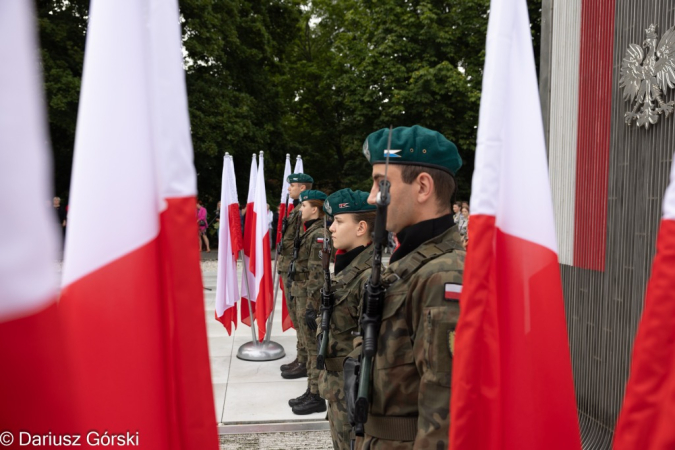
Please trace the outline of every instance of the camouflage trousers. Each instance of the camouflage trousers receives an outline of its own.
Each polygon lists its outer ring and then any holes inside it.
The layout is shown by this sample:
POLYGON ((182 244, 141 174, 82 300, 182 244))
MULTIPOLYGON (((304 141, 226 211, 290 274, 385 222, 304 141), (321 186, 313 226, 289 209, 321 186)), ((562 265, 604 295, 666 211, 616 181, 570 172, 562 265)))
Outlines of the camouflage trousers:
POLYGON ((294 297, 295 314, 298 320, 296 329, 298 338, 298 341, 302 341, 302 345, 306 351, 306 365, 308 376, 308 386, 311 393, 318 394, 318 383, 319 371, 316 366, 318 351, 317 345, 316 332, 309 329, 305 322, 305 314, 308 298, 306 297, 294 297))
POLYGON ((330 431, 334 450, 350 450, 351 432, 351 426, 349 423, 346 406, 346 402, 342 401, 328 401, 328 410, 327 412, 330 425, 330 431))
POLYGON ((283 283, 284 289, 281 293, 283 302, 285 301, 291 319, 298 335, 297 337, 296 346, 297 357, 299 362, 306 364, 307 360, 307 353, 302 340, 299 335, 299 329, 298 318, 296 314, 295 301, 288 301, 291 297, 289 292, 284 292, 289 289, 286 289, 287 273, 280 273, 279 275, 283 283))

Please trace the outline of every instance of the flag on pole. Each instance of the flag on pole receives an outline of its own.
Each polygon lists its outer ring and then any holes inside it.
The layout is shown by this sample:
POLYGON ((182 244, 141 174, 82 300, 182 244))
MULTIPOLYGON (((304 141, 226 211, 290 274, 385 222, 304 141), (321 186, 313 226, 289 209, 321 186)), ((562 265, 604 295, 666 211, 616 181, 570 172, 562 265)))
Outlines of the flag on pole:
POLYGON ((581 447, 557 253, 552 204, 529 20, 525 0, 493 0, 491 3, 475 166, 472 185, 470 237, 460 301, 461 313, 456 335, 452 386, 450 448, 480 450, 573 450, 581 447))
POLYGON ((255 237, 255 232, 253 214, 255 197, 256 181, 258 168, 255 154, 253 154, 252 159, 249 180, 249 184, 245 214, 243 234, 243 262, 241 296, 240 310, 241 314, 241 321, 251 327, 251 322, 250 313, 255 314, 255 277, 250 269, 250 260, 252 253, 252 247, 255 237))
POLYGON ((255 312, 258 329, 259 340, 264 341, 267 320, 272 310, 273 300, 271 257, 269 226, 267 218, 267 204, 264 174, 264 158, 262 150, 259 156, 259 160, 256 183, 254 204, 253 208, 254 238, 251 243, 250 270, 255 278, 255 287, 252 291, 252 298, 254 294, 256 306, 255 312))
POLYGON ((0 1, 0 123, 0 240, 0 359, 2 366, 0 377, 0 444, 7 446, 10 432, 18 449, 19 432, 27 430, 34 434, 65 434, 73 431, 76 418, 71 403, 68 363, 56 306, 58 283, 56 269, 59 240, 56 214, 51 205, 52 171, 45 116, 39 64, 39 51, 32 1, 0 1))
POLYGON ((224 325, 231 336, 232 326, 237 327, 237 309, 236 304, 239 299, 237 268, 238 252, 243 248, 234 167, 231 156, 227 153, 224 158, 221 193, 221 217, 219 231, 218 265, 216 293, 216 319, 224 325), (226 216, 223 215, 222 211, 226 211, 226 216))
POLYGON ((304 173, 304 167, 302 158, 299 154, 296 159, 296 163, 295 164, 293 173, 304 173))
POLYGON ((91 6, 71 186, 71 197, 62 282, 61 309, 74 366, 73 378, 78 387, 76 401, 86 417, 85 429, 138 433, 141 448, 191 449, 218 448, 205 326, 195 213, 196 174, 194 170, 181 49, 181 35, 177 0, 123 0, 112 2, 93 0, 91 6))
MULTIPOLYGON (((278 223, 277 228, 277 238, 276 242, 280 243, 282 239, 282 231, 284 219, 286 219, 288 214, 293 210, 294 206, 292 202, 289 198, 289 186, 288 177, 291 173, 290 154, 287 154, 285 164, 281 194, 278 223)), ((285 292, 282 279, 279 275, 278 280, 279 286, 281 290, 282 302, 282 331, 285 331, 293 326, 292 322, 285 299, 285 292)))
POLYGON ((631 368, 624 401, 614 435, 614 450, 638 449, 661 449, 672 448, 675 444, 675 430, 672 425, 675 414, 675 158, 671 168, 670 181, 663 203, 663 214, 657 241, 657 251, 652 267, 652 274, 647 286, 644 309, 634 344, 631 368))

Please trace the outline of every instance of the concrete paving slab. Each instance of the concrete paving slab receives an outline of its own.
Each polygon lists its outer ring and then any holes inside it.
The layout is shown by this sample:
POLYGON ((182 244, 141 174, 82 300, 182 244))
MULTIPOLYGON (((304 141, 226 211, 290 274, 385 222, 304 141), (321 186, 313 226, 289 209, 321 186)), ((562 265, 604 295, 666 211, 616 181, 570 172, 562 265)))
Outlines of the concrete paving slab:
POLYGON ((260 382, 228 383, 227 392, 222 420, 223 424, 228 424, 264 422, 321 420, 325 417, 325 413, 318 413, 302 416, 295 415, 287 403, 289 399, 299 396, 306 391, 307 379, 293 380, 284 380, 277 382, 260 382))
POLYGON ((214 384, 223 383, 227 383, 229 377, 231 361, 231 356, 226 356, 222 357, 210 357, 211 375, 212 381, 214 384))
POLYGON ((225 400, 225 396, 227 388, 227 383, 214 383, 213 386, 214 406, 215 412, 215 418, 217 423, 220 423, 222 418, 225 400))
POLYGON ((209 352, 210 358, 217 357, 230 357, 233 353, 233 339, 229 337, 225 336, 217 336, 211 337, 210 335, 208 338, 209 352))

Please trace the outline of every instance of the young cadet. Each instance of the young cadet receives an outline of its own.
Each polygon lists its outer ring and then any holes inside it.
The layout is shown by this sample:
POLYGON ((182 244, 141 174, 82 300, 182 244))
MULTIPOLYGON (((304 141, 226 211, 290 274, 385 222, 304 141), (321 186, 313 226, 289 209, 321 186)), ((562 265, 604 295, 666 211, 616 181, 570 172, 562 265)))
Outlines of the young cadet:
MULTIPOLYGON (((465 252, 451 213, 451 200, 455 191, 455 174, 462 162, 455 145, 439 133, 419 126, 394 128, 388 147, 389 129, 384 129, 369 135, 364 144, 363 153, 372 165, 373 184, 368 202, 375 205, 379 189, 379 181, 384 179, 386 156, 390 156, 387 177, 391 187, 386 229, 396 233, 399 244, 382 276, 382 283, 386 289, 380 319, 377 351, 374 357, 370 381, 369 409, 363 438, 357 447, 371 450, 392 449, 448 449, 450 386, 452 369, 454 333, 460 311, 458 295, 461 289, 465 252)), ((351 378, 352 371, 347 371, 354 362, 349 357, 345 363, 345 378, 351 378)), ((351 356, 360 355, 358 347, 351 356)))
MULTIPOLYGON (((300 224, 300 211, 297 207, 288 214, 286 230, 282 237, 282 243, 277 265, 277 271, 286 290, 286 286, 289 286, 287 278, 289 267, 291 263, 293 253, 294 239, 296 235, 296 230, 303 225, 300 224)), ((297 357, 292 363, 281 365, 282 377, 288 379, 294 379, 308 376, 307 375, 306 367, 307 363, 307 353, 299 337, 296 345, 297 353, 297 357)), ((288 192, 293 204, 299 203, 299 197, 301 192, 311 189, 314 181, 312 177, 306 174, 300 173, 288 175, 287 180, 289 184, 288 192)), ((295 309, 290 292, 285 292, 285 299, 290 316, 295 328, 298 328, 298 319, 295 314, 295 309)))
MULTIPOLYGON (((373 253, 371 238, 375 217, 375 207, 367 202, 369 193, 348 189, 343 189, 330 195, 324 203, 324 211, 334 219, 330 229, 333 247, 338 250, 335 259, 335 276, 332 282, 334 298, 334 304, 330 314, 325 369, 319 373, 319 394, 328 401, 328 417, 334 450, 350 450, 351 427, 347 415, 347 408, 343 385, 343 360, 353 349, 353 332, 358 331, 360 305, 364 286, 369 276, 372 265, 373 253)), ((316 321, 321 324, 321 316, 316 321)))
POLYGON ((306 392, 299 397, 288 401, 294 414, 302 415, 326 411, 325 401, 319 396, 318 389, 317 351, 316 333, 317 327, 316 321, 321 301, 321 288, 323 284, 323 276, 321 254, 324 239, 323 222, 324 215, 323 206, 326 196, 323 192, 315 190, 306 190, 301 192, 300 197, 301 204, 300 209, 304 231, 302 234, 298 256, 295 262, 295 271, 292 275, 292 281, 291 294, 294 300, 295 312, 298 322, 297 334, 307 352, 307 359, 306 368, 308 376, 308 387, 306 392))

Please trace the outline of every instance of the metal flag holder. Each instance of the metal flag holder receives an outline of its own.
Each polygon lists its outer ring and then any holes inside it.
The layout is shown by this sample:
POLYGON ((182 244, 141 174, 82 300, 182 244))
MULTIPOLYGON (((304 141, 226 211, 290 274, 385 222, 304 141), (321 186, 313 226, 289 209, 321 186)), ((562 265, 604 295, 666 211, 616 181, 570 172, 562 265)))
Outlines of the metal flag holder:
MULTIPOLYGON (((244 344, 240 346, 237 352, 237 358, 248 361, 271 361, 280 359, 285 356, 285 351, 282 345, 276 342, 270 340, 272 329, 272 320, 274 316, 274 311, 276 307, 276 300, 278 292, 277 268, 278 258, 276 254, 275 259, 273 281, 276 287, 274 293, 273 305, 272 310, 267 322, 267 333, 262 343, 257 339, 253 313, 251 305, 251 292, 249 284, 249 278, 244 267, 241 275, 245 278, 245 282, 247 293, 249 313, 251 324, 252 341, 244 344)), ((239 252, 241 260, 245 264, 243 250, 239 252)))

